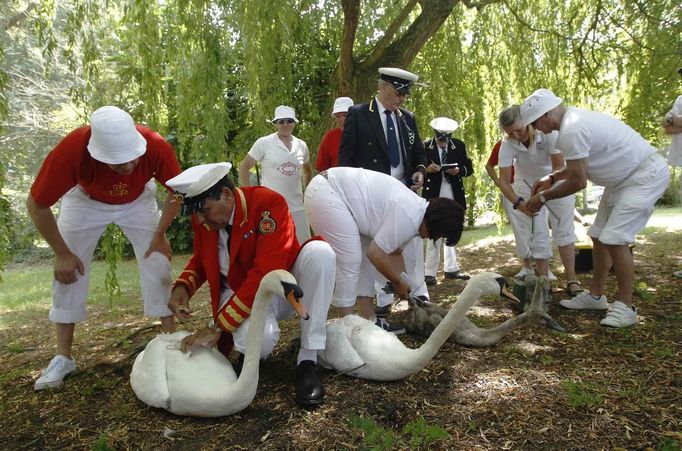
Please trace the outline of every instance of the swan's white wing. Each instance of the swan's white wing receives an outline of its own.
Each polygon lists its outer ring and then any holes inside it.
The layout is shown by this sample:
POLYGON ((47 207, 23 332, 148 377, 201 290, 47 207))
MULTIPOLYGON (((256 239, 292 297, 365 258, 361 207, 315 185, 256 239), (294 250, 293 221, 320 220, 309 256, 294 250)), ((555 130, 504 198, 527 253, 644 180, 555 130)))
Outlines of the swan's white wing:
POLYGON ((215 348, 197 347, 190 353, 183 353, 178 350, 169 350, 167 355, 166 369, 170 398, 170 403, 168 410, 179 415, 185 415, 207 417, 214 417, 224 415, 228 395, 237 378, 236 374, 228 360, 215 348))
POLYGON ((338 372, 343 373, 353 370, 360 367, 365 364, 351 344, 350 340, 350 336, 353 326, 357 323, 360 318, 354 315, 350 315, 343 318, 338 319, 328 323, 326 327, 326 344, 325 349, 318 352, 319 362, 323 367, 333 369, 338 372))
POLYGON ((137 357, 133 365, 130 377, 130 382, 133 390, 138 398, 150 406, 167 409, 170 404, 170 395, 168 389, 166 374, 166 359, 167 347, 172 347, 177 345, 181 339, 190 333, 184 331, 180 331, 172 334, 161 334, 149 342, 145 348, 137 357))

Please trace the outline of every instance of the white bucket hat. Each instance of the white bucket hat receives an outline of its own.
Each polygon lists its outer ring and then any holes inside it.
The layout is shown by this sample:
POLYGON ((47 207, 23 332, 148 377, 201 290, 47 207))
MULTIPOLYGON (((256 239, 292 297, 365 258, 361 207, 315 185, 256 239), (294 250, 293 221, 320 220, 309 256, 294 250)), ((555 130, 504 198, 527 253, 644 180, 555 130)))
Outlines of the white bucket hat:
POLYGON ((295 124, 299 122, 296 117, 294 109, 291 107, 283 105, 276 106, 274 117, 271 121, 274 125, 278 119, 286 119, 290 118, 294 120, 295 124))
POLYGON ((562 99, 558 97, 549 89, 541 88, 536 91, 524 100, 524 101, 520 106, 520 111, 522 122, 526 125, 531 124, 547 112, 558 106, 562 103, 562 99))
POLYGON ((350 107, 354 104, 352 98, 348 97, 337 97, 334 102, 332 113, 331 112, 332 117, 337 113, 343 113, 347 112, 350 107))
POLYGON ((93 112, 90 117, 91 129, 91 136, 87 146, 89 152, 95 160, 108 164, 122 164, 134 160, 144 154, 146 150, 147 143, 143 136, 138 132, 131 116, 126 112, 114 106, 104 106, 93 112))

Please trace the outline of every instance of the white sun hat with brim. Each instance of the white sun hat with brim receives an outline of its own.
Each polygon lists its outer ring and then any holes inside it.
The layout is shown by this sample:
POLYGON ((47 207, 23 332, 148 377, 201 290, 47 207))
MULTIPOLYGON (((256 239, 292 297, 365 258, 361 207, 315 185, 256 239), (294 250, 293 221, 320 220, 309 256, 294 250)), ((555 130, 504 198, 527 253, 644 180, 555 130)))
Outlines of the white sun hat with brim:
POLYGON ((204 164, 191 167, 185 170, 176 176, 166 181, 166 185, 175 192, 177 200, 181 200, 183 204, 181 211, 181 215, 187 215, 192 214, 201 209, 205 200, 209 197, 217 193, 216 185, 228 174, 232 166, 230 162, 221 162, 219 163, 204 164))
POLYGON ((524 125, 528 125, 533 123, 544 114, 561 104, 563 100, 555 95, 551 90, 543 88, 537 90, 527 97, 520 106, 521 119, 524 125))
POLYGON ((333 116, 338 113, 346 113, 350 107, 354 105, 352 98, 348 97, 339 97, 335 99, 331 115, 333 116))
POLYGON ((383 67, 378 69, 381 79, 391 84, 395 90, 401 94, 406 95, 410 93, 410 88, 413 83, 417 81, 419 77, 415 74, 400 68, 387 67, 383 67))
POLYGON ((274 116, 271 121, 274 125, 279 119, 289 119, 289 118, 293 119, 295 123, 299 122, 296 117, 294 108, 284 105, 280 105, 276 107, 274 116))
POLYGON ((432 120, 429 125, 436 133, 436 137, 447 137, 459 128, 459 123, 452 119, 445 117, 437 117, 432 120))
POLYGON ((91 135, 87 147, 90 154, 95 160, 108 164, 121 164, 129 162, 143 155, 146 151, 147 143, 143 136, 139 133, 131 116, 126 112, 114 106, 103 106, 92 113, 90 119, 91 135))

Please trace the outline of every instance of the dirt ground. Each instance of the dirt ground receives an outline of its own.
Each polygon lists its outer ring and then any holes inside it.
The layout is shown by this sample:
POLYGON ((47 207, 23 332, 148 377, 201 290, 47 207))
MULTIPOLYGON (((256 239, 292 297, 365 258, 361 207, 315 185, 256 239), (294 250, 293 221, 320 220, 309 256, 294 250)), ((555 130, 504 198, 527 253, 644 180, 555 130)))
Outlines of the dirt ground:
MULTIPOLYGON (((284 323, 281 341, 272 358, 262 363, 258 391, 252 405, 235 416, 213 419, 186 418, 146 406, 136 398, 128 382, 134 356, 159 330, 137 313, 117 308, 91 308, 89 320, 78 327, 74 350, 79 370, 58 389, 34 393, 33 382, 53 354, 53 330, 44 308, 6 313, 3 323, 13 325, 0 330, 0 440, 3 449, 368 449, 380 443, 395 450, 425 447, 403 428, 423 418, 425 425, 448 433, 430 444, 432 449, 652 449, 679 450, 682 443, 682 279, 674 279, 670 274, 682 261, 681 234, 659 231, 638 242, 636 248, 636 302, 641 323, 628 329, 608 329, 597 324, 603 313, 566 311, 560 308, 562 276, 555 285, 550 313, 569 333, 561 334, 535 323, 508 334, 496 347, 472 348, 446 343, 428 367, 407 379, 390 383, 377 383, 324 372, 323 377, 327 395, 323 406, 313 410, 300 409, 294 402, 293 387, 297 322, 293 320, 284 323), (364 430, 351 418, 373 420, 364 430)), ((496 239, 459 248, 460 265, 470 273, 493 270, 511 279, 520 267, 508 240, 496 239)), ((491 325, 514 315, 508 302, 494 299, 482 301, 471 314, 477 324, 491 325)), ((440 280, 430 291, 432 299, 447 306, 465 286, 463 281, 440 280)), ((209 308, 195 298, 193 306, 203 305, 203 316, 182 326, 189 331, 203 326, 209 308)), ((418 347, 424 340, 421 336, 401 335, 407 346, 418 347)), ((391 318, 395 322, 406 319, 405 305, 400 304, 391 318)), ((615 280, 610 276, 608 293, 613 293, 615 280)), ((584 286, 591 275, 579 274, 584 286)))

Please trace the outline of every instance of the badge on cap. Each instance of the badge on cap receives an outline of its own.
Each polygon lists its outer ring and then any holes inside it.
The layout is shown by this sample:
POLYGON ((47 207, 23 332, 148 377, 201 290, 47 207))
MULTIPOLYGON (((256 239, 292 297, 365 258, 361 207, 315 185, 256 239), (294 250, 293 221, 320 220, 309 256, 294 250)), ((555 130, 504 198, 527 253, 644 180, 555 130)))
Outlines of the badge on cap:
POLYGON ((272 233, 276 230, 277 226, 275 220, 271 218, 271 211, 266 210, 261 213, 261 219, 258 224, 258 230, 261 235, 266 235, 272 233))

